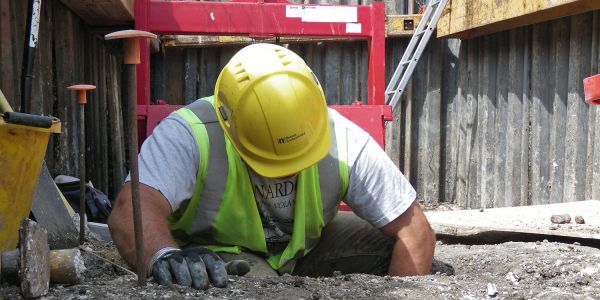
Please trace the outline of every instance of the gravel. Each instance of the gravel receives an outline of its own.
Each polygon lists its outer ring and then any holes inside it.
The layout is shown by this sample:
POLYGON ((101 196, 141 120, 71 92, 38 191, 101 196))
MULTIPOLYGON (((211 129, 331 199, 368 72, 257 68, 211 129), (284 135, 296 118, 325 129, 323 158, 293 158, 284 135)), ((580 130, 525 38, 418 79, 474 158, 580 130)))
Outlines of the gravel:
MULTIPOLYGON (((149 280, 146 287, 138 287, 134 276, 105 261, 123 265, 112 245, 91 245, 92 250, 107 260, 101 260, 89 254, 84 254, 87 269, 85 283, 72 286, 52 285, 46 299, 246 299, 458 299, 598 299, 600 292, 600 250, 592 247, 544 241, 540 242, 512 242, 495 245, 470 245, 437 243, 432 275, 402 278, 398 277, 335 273, 330 277, 311 278, 285 275, 277 278, 260 279, 231 276, 228 288, 210 288, 206 291, 199 291, 188 288, 159 286, 149 280)), ((20 298, 19 288, 3 283, 0 287, 0 298, 13 299, 20 298)))

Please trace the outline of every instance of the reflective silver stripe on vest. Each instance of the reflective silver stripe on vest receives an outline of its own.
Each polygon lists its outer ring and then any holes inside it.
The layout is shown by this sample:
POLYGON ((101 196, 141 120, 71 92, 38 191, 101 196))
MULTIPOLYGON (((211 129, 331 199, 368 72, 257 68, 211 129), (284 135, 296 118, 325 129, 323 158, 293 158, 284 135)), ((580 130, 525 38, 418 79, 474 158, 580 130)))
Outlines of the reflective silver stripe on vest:
POLYGON ((198 100, 187 106, 202 122, 206 129, 209 140, 209 157, 208 162, 199 162, 202 163, 208 163, 207 170, 196 213, 192 226, 194 233, 204 232, 210 229, 216 218, 222 197, 225 191, 228 172, 228 161, 225 146, 225 142, 224 133, 219 123, 213 106, 210 102, 203 100, 198 100))
POLYGON ((331 129, 331 133, 332 145, 330 150, 326 157, 319 162, 318 166, 320 187, 323 205, 323 216, 325 225, 330 222, 337 212, 337 208, 341 195, 339 195, 340 185, 340 173, 338 155, 338 151, 335 127, 334 123, 330 121, 331 129))

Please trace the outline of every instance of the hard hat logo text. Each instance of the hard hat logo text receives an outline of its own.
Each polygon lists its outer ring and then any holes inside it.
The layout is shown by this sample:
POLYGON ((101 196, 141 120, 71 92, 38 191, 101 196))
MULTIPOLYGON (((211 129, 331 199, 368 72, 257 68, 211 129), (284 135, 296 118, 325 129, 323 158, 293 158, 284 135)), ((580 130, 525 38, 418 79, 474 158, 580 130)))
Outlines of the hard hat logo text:
POLYGON ((302 132, 302 133, 290 135, 291 136, 282 137, 278 139, 278 144, 284 144, 295 140, 299 138, 300 138, 306 134, 306 132, 302 132))

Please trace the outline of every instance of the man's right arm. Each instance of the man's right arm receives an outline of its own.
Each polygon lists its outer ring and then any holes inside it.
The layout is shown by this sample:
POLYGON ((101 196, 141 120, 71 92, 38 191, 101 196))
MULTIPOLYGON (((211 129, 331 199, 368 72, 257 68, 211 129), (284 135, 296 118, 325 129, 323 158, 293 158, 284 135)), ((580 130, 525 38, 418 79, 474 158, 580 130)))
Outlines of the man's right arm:
MULTIPOLYGON (((140 184, 140 202, 142 217, 142 222, 144 237, 144 261, 146 265, 154 253, 165 247, 178 247, 173 238, 167 224, 167 218, 171 213, 171 208, 166 198, 157 190, 144 184, 140 184)), ((136 263, 135 242, 131 196, 131 184, 127 181, 119 194, 114 207, 109 218, 108 223, 112 238, 119 252, 129 265, 135 267, 136 263)), ((150 272, 153 270, 148 270, 145 272, 150 272)))

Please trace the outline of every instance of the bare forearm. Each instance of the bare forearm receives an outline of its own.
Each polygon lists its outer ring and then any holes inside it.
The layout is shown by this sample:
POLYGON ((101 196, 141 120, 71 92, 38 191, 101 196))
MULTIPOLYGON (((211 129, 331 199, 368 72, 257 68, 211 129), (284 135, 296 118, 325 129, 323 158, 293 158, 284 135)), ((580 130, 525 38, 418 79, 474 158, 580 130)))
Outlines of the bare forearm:
POLYGON ((425 275, 431 274, 430 273, 434 251, 435 237, 432 231, 431 233, 424 232, 425 238, 416 242, 411 241, 405 242, 399 239, 395 243, 388 273, 393 276, 402 276, 425 275))
POLYGON ((402 215, 383 228, 384 232, 395 240, 392 256, 388 273, 393 276, 427 275, 430 271, 434 253, 435 245, 435 234, 429 224, 418 203, 413 203, 402 215))
MULTIPOLYGON (((157 191, 145 185, 140 184, 140 192, 143 230, 144 234, 144 261, 148 262, 153 254, 161 248, 169 246, 176 247, 167 225, 166 219, 170 211, 170 207, 162 195, 157 191)), ((128 264, 135 267, 136 262, 135 243, 135 237, 132 213, 130 184, 126 183, 118 197, 117 201, 109 219, 109 226, 113 240, 122 257, 126 260, 128 264)))

